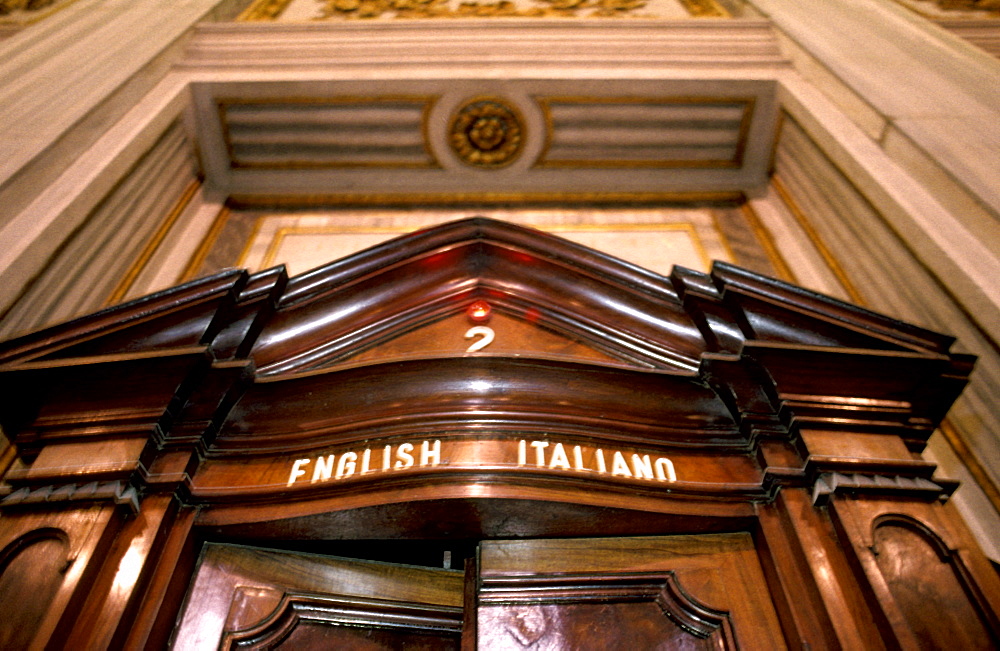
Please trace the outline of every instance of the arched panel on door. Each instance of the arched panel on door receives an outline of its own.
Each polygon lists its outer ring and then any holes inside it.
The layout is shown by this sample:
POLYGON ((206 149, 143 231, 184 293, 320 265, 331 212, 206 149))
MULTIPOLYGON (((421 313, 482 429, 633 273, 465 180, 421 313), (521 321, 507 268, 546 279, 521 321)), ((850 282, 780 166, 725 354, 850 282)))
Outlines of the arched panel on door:
POLYGON ((872 547, 877 564, 896 606, 917 639, 928 649, 995 649, 1000 643, 1000 634, 978 603, 974 590, 964 577, 961 562, 936 535, 909 518, 893 517, 881 519, 875 526, 872 547))
POLYGON ((69 545, 68 537, 64 531, 52 528, 43 528, 25 534, 0 551, 0 602, 3 606, 3 624, 0 628, 0 649, 21 649, 29 646, 63 580, 68 561, 69 545))

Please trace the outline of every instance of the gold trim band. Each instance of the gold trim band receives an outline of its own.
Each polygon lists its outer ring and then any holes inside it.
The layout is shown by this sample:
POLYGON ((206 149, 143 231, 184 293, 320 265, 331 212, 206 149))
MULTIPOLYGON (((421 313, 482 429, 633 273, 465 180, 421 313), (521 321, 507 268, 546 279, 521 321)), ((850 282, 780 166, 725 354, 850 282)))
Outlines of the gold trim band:
POLYGON ((214 246, 226 223, 230 214, 230 210, 228 206, 223 206, 216 217, 210 229, 178 278, 177 282, 180 283, 192 280, 214 246))
POLYGON ((429 205, 450 206, 459 204, 476 205, 505 203, 514 204, 553 204, 614 203, 618 205, 702 203, 737 204, 746 199, 741 191, 689 192, 673 192, 623 192, 479 193, 377 194, 285 195, 247 195, 235 194, 230 196, 231 205, 241 207, 272 207, 369 206, 429 205))
POLYGON ((941 422, 939 427, 940 431, 959 459, 966 467, 995 510, 1000 514, 1000 490, 951 423, 946 419, 941 422))
POLYGON ((120 302, 127 294, 138 277, 144 269, 182 213, 187 207, 201 186, 201 182, 198 179, 191 181, 173 208, 158 228, 105 302, 106 306, 120 302))
POLYGON ((772 178, 772 186, 810 241, 814 245, 826 264, 853 302, 861 306, 866 306, 866 301, 851 281, 830 250, 823 241, 804 213, 800 209, 791 195, 776 173, 772 178))
POLYGON ((754 235, 763 249, 765 254, 781 280, 795 284, 799 284, 795 274, 785 260, 771 235, 762 222, 749 201, 742 205, 740 209, 747 221, 754 235))

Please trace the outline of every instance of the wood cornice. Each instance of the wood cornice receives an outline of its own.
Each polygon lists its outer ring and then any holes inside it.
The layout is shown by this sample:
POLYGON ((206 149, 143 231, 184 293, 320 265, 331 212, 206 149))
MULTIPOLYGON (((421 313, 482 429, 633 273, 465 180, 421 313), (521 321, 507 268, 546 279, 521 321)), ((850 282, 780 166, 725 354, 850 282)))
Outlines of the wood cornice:
POLYGON ((142 491, 174 491, 183 498, 229 510, 291 498, 328 509, 328 500, 350 500, 363 486, 376 503, 421 488, 434 496, 478 494, 485 480, 499 498, 542 489, 580 496, 580 486, 592 486, 593 497, 624 491, 651 496, 664 489, 681 500, 767 501, 783 485, 817 486, 832 474, 852 477, 851 491, 882 490, 886 481, 918 482, 926 499, 937 498, 934 467, 914 459, 965 383, 974 359, 948 351, 953 339, 721 263, 708 275, 677 267, 667 279, 554 236, 485 218, 472 218, 412 233, 289 280, 281 266, 252 275, 231 270, 0 345, 2 425, 15 439, 27 468, 9 477, 15 487, 44 494, 89 481, 127 481, 142 491), (485 298, 505 319, 560 335, 605 356, 559 357, 527 346, 512 353, 424 353, 419 349, 351 360, 360 351, 399 350, 384 345, 448 318, 460 318, 476 298, 485 298), (457 456, 454 463, 399 473, 359 475, 343 484, 298 480, 297 469, 334 455, 376 453, 433 441, 457 456), (598 455, 680 464, 675 485, 626 475, 594 475, 598 455), (579 458, 564 469, 508 460, 521 444, 551 440, 579 458), (95 455, 89 466, 64 460, 76 454, 95 455))

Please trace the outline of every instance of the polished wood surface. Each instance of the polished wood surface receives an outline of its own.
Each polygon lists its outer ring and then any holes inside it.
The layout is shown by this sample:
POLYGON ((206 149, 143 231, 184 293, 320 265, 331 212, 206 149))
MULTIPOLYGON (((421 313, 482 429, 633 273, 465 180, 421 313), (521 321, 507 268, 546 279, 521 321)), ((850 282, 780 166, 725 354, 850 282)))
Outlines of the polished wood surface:
POLYGON ((9 649, 27 648, 41 626, 42 621, 62 582, 62 573, 69 562, 68 543, 58 530, 35 530, 20 540, 16 548, 7 549, 3 563, 3 573, 0 577, 0 603, 9 604, 17 602, 20 606, 9 611, 0 630, 0 648, 9 649))
MULTIPOLYGON (((999 636, 1000 581, 946 500, 956 486, 918 455, 972 371, 973 358, 952 352, 953 339, 721 263, 709 275, 678 268, 667 279, 532 229, 475 218, 420 231, 291 279, 281 267, 254 274, 228 271, 0 344, 0 424, 17 449, 0 500, 0 589, 10 616, 0 624, 0 641, 30 648, 157 648, 167 645, 181 611, 187 624, 176 640, 198 639, 200 604, 215 604, 211 639, 237 647, 272 644, 284 635, 296 645, 323 645, 342 612, 365 613, 375 642, 394 630, 419 647, 436 617, 450 621, 442 643, 486 646, 619 633, 619 640, 642 648, 658 638, 689 646, 834 649, 918 648, 923 638, 950 639, 949 626, 979 640, 999 636), (374 549, 391 540, 481 548, 484 563, 448 571, 450 602, 427 602, 399 585, 437 585, 422 570, 381 583, 386 593, 345 594, 331 573, 302 570, 252 584, 260 597, 235 589, 246 567, 236 563, 213 575, 206 550, 239 548, 265 573, 318 553, 317 568, 336 563, 326 545, 370 540, 374 549), (964 596, 953 620, 928 633, 929 613, 964 596), (469 353, 472 326, 492 328, 493 342, 469 353), (476 300, 491 304, 490 321, 470 321, 465 311, 476 300), (218 599, 198 581, 209 576, 228 596, 218 599), (717 570, 697 564, 718 553, 717 570), (660 540, 642 552, 638 537, 660 540)), ((343 563, 360 567, 373 560, 360 552, 343 563)), ((399 552, 377 561, 403 566, 399 552)))
POLYGON ((636 644, 638 648, 669 648, 688 649, 785 648, 784 641, 763 577, 752 540, 748 534, 721 534, 717 535, 596 539, 497 541, 484 542, 480 553, 481 585, 478 631, 480 648, 610 648, 636 644))
POLYGON ((442 570, 227 545, 210 544, 204 547, 171 648, 177 649, 232 648, 273 648, 280 643, 288 648, 412 648, 457 649, 461 634, 464 572, 442 570))
POLYGON ((876 561, 896 604, 918 643, 925 648, 994 649, 1000 642, 984 623, 975 603, 969 600, 965 586, 955 571, 934 547, 934 542, 911 525, 887 523, 877 527, 872 551, 876 556, 876 561), (949 604, 948 608, 929 607, 930 604, 949 604))

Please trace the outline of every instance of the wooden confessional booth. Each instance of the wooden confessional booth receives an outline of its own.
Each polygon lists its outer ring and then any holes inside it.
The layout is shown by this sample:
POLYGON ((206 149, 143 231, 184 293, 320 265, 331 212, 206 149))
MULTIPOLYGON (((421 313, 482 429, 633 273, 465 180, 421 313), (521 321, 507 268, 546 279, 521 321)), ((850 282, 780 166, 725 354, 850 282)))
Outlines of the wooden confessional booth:
POLYGON ((281 267, 254 274, 228 271, 5 343, 0 348, 3 426, 19 449, 0 510, 0 648, 579 649, 986 649, 1000 641, 998 577, 946 500, 954 486, 918 454, 964 384, 974 360, 949 352, 952 339, 721 263, 708 275, 679 268, 667 279, 550 235, 480 217, 423 230, 291 279, 281 267))

